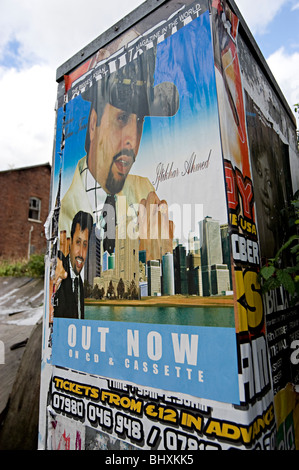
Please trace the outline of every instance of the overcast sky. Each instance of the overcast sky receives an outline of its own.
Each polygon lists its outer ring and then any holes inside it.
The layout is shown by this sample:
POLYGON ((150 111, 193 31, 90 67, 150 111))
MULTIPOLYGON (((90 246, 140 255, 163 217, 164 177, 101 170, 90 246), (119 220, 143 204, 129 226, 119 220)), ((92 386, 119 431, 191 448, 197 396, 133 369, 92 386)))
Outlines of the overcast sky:
MULTIPOLYGON (((143 2, 139 0, 111 0, 105 3, 97 0, 5 0, 0 0, 0 101, 1 105, 0 120, 0 170, 51 162, 54 132, 56 88, 55 75, 58 67, 115 23, 143 2)), ((291 107, 299 100, 299 0, 235 0, 291 107)))

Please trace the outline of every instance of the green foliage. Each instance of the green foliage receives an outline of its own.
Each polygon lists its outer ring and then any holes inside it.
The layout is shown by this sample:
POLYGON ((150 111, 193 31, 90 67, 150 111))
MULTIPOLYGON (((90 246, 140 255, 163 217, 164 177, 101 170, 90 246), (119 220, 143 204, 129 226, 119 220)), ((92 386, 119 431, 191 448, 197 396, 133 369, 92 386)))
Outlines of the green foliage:
POLYGON ((44 255, 35 254, 30 257, 29 261, 27 260, 14 260, 16 261, 2 260, 0 262, 0 276, 20 277, 25 276, 32 277, 36 278, 44 276, 44 255))
POLYGON ((292 201, 292 205, 289 218, 290 226, 296 233, 290 236, 288 240, 281 247, 274 258, 268 260, 267 266, 263 266, 260 273, 260 279, 262 282, 262 291, 267 292, 278 287, 283 286, 295 302, 299 293, 299 235, 298 231, 299 221, 299 192, 296 193, 296 199, 292 201), (292 260, 286 266, 284 259, 292 260))
POLYGON ((26 271, 24 263, 21 261, 17 261, 11 262, 6 260, 2 260, 0 263, 0 276, 7 276, 16 277, 25 276, 25 271, 26 271))
POLYGON ((43 277, 44 275, 45 262, 44 261, 44 255, 32 254, 34 255, 31 255, 28 263, 26 268, 29 276, 34 277, 43 277))

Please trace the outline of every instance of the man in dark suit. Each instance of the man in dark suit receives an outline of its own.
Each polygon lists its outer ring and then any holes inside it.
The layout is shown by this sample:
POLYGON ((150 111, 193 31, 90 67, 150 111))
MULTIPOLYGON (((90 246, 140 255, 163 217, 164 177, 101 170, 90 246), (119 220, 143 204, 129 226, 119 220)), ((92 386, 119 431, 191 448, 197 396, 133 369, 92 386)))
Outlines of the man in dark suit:
POLYGON ((88 213, 80 211, 75 216, 73 220, 71 230, 70 249, 69 254, 65 257, 61 251, 58 252, 57 267, 58 274, 55 285, 56 289, 54 305, 54 317, 73 318, 84 319, 84 298, 83 283, 80 274, 83 268, 86 258, 88 250, 88 245, 93 223, 92 216, 88 213))

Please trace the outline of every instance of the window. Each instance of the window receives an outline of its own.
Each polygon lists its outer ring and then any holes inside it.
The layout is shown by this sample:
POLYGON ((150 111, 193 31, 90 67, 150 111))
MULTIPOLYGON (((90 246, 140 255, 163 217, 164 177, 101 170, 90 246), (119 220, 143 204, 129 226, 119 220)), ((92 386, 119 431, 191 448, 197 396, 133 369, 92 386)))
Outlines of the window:
POLYGON ((29 212, 28 217, 29 219, 38 220, 39 222, 40 218, 41 202, 41 200, 35 197, 31 197, 29 201, 29 212))

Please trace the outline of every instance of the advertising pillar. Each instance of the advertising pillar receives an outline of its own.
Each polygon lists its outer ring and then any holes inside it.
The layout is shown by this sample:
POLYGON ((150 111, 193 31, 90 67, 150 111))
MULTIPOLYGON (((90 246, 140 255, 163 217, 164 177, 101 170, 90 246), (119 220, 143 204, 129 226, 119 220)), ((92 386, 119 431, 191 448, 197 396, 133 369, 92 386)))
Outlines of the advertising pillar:
POLYGON ((265 314, 258 276, 261 258, 253 194, 253 187, 243 91, 237 47, 238 18, 219 1, 187 2, 165 2, 67 73, 59 84, 56 133, 54 149, 51 210, 48 218, 50 229, 46 267, 39 448, 51 450, 133 450, 194 451, 212 449, 274 449, 276 431, 271 373, 265 325, 265 314))

